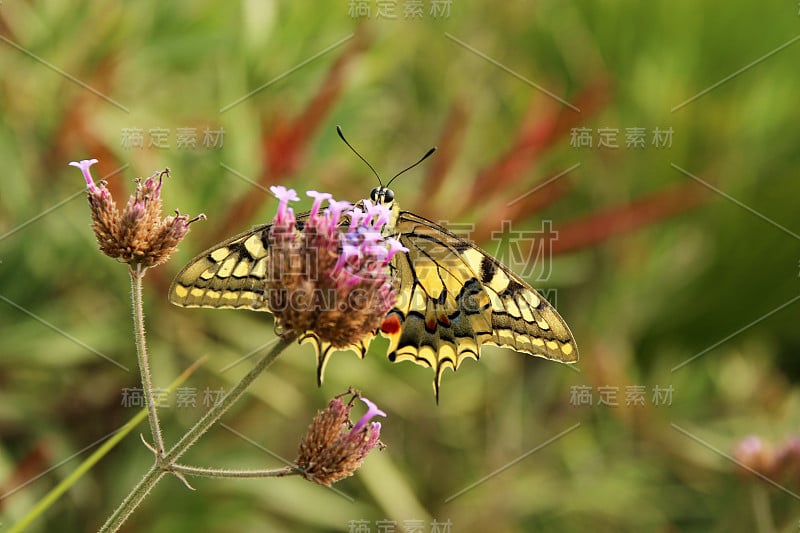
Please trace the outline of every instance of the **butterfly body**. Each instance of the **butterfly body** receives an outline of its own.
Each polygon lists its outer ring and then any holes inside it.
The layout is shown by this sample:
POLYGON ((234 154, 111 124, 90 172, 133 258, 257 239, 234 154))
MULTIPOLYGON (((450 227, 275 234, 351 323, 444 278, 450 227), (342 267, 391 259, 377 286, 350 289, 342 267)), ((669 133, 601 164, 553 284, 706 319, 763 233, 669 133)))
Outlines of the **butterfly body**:
MULTIPOLYGON (((577 347, 568 326, 552 306, 519 276, 477 246, 432 221, 398 208, 391 189, 382 186, 372 190, 371 202, 382 204, 391 210, 390 221, 383 230, 384 236, 397 238, 410 252, 396 254, 390 264, 392 272, 399 280, 398 298, 377 333, 389 338, 388 358, 392 361, 410 360, 435 371, 434 387, 437 397, 443 372, 447 367, 455 371, 468 356, 478 360, 482 344, 505 346, 518 351, 566 363, 578 361, 577 347)), ((186 307, 235 308, 269 312, 264 296, 269 248, 269 224, 259 226, 216 245, 193 259, 176 277, 170 289, 169 298, 173 304, 186 307)), ((304 338, 316 343, 318 352, 318 378, 320 382, 330 354, 337 349, 318 340, 310 331, 304 338)), ((351 347, 363 358, 374 334, 351 347)), ((304 219, 303 215, 298 215, 298 226, 304 219)))

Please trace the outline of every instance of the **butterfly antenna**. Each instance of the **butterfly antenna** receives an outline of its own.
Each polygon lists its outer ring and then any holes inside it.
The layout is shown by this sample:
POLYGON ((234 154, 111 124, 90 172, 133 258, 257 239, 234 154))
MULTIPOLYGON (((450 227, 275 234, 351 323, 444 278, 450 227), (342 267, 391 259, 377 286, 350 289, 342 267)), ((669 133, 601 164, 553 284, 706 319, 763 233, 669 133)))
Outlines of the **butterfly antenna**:
POLYGON ((418 161, 406 168, 402 170, 396 174, 387 182, 386 187, 389 187, 393 180, 402 174, 412 169, 422 163, 426 159, 432 155, 438 148, 434 146, 427 151, 418 161))
POLYGON ((383 186, 382 180, 377 172, 371 164, 350 144, 344 136, 341 126, 337 124, 336 129, 339 136, 346 145, 370 168, 377 178, 380 185, 383 186))

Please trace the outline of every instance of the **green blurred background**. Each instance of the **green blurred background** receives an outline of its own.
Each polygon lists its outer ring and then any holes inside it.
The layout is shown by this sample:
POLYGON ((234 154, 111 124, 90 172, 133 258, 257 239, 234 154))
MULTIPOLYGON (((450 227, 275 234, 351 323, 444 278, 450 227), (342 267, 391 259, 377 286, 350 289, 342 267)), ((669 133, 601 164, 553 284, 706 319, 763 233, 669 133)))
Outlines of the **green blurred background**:
MULTIPOLYGON (((196 405, 163 409, 166 440, 173 443, 205 410, 204 391, 225 390, 245 372, 250 359, 230 365, 276 338, 268 314, 178 309, 165 301, 169 281, 188 260, 211 243, 272 218, 276 202, 262 189, 272 184, 330 191, 339 199, 358 200, 376 184, 374 178, 334 134, 336 123, 385 177, 412 162, 434 143, 443 149, 428 163, 394 183, 400 205, 436 220, 477 224, 475 239, 494 252, 491 234, 508 217, 516 229, 536 230, 547 219, 559 233, 548 279, 533 285, 550 290, 581 347, 579 370, 495 348, 444 377, 440 406, 434 403, 428 369, 385 360, 385 341, 376 342, 364 362, 347 353, 333 357, 322 389, 315 386, 313 350, 308 344, 290 349, 185 459, 195 465, 264 468, 282 465, 272 454, 292 459, 308 422, 330 397, 353 385, 388 412, 382 435, 388 449, 370 454, 360 472, 329 490, 299 479, 195 480, 193 493, 172 477, 163 481, 126 526, 126 532, 347 531, 354 527, 432 530, 449 520, 453 531, 796 531, 800 522, 800 460, 765 480, 746 475, 731 459, 741 438, 754 433, 776 449, 798 432, 800 237, 798 214, 800 15, 798 2, 562 2, 479 3, 398 0, 358 2, 100 2, 75 7, 61 1, 0 2, 0 433, 0 528, 17 521, 103 439, 137 412, 123 405, 123 390, 138 387, 126 268, 99 254, 92 236, 81 176, 67 162, 96 156, 95 178, 106 176, 119 203, 133 188, 132 178, 171 168, 164 190, 165 209, 209 216, 193 227, 174 259, 147 275, 145 302, 155 384, 162 387, 204 354, 211 358, 185 385, 197 390, 196 405), (594 146, 579 148, 571 144, 573 128, 590 128, 594 146), (628 128, 645 128, 645 146, 625 147, 628 128), (600 128, 617 129, 617 148, 598 146, 600 128), (670 146, 653 146, 654 129, 673 131, 670 146), (222 147, 205 140, 204 131, 224 130, 222 147), (655 387, 672 390, 671 402, 653 402, 655 387), (572 396, 581 389, 591 395, 593 405, 577 405, 572 396), (626 394, 643 390, 644 405, 626 405, 626 394), (602 391, 616 391, 616 406, 599 405, 602 391), (178 136, 195 131, 196 147, 179 146, 178 136), (509 204, 524 194, 524 211, 511 213, 509 204), (128 144, 136 128, 144 135, 142 148, 128 144), (127 372, 101 358, 98 352, 129 368, 127 372)), ((30 527, 30 531, 90 531, 96 529, 152 462, 151 455, 133 433, 30 527)))

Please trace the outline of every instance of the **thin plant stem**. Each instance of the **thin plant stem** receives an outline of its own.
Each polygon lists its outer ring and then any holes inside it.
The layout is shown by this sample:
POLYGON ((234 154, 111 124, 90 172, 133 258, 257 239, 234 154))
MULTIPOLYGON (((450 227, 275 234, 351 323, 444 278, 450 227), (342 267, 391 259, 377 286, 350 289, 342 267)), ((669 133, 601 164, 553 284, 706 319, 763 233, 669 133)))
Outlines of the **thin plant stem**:
POLYGON ((768 493, 761 484, 753 484, 751 488, 751 499, 756 527, 757 533, 775 533, 776 529, 771 509, 768 493))
POLYGON ((131 280, 132 306, 136 349, 142 384, 143 391, 148 412, 148 418, 158 461, 163 457, 165 449, 157 412, 157 404, 155 403, 146 340, 142 296, 142 281, 147 268, 138 265, 129 269, 131 280))
POLYGON ((298 335, 293 332, 287 332, 271 350, 259 359, 253 368, 224 396, 222 400, 211 407, 206 413, 163 457, 161 462, 156 462, 114 511, 99 531, 104 532, 116 532, 141 503, 154 486, 160 481, 169 470, 174 462, 181 456, 206 432, 211 428, 232 405, 243 395, 249 385, 267 368, 273 363, 280 353, 297 339, 298 335))
POLYGON ((299 468, 292 466, 288 466, 278 469, 256 470, 223 469, 213 468, 205 468, 176 464, 170 466, 171 471, 191 476, 204 477, 229 478, 254 478, 277 477, 283 477, 293 475, 303 475, 303 471, 299 468))
MULTIPOLYGON (((148 413, 146 409, 142 409, 129 421, 111 436, 70 474, 51 490, 18 522, 11 527, 8 533, 21 533, 37 518, 41 515, 97 463, 146 418, 148 413)), ((208 357, 203 357, 188 368, 169 385, 166 391, 171 392, 185 382, 208 357)))

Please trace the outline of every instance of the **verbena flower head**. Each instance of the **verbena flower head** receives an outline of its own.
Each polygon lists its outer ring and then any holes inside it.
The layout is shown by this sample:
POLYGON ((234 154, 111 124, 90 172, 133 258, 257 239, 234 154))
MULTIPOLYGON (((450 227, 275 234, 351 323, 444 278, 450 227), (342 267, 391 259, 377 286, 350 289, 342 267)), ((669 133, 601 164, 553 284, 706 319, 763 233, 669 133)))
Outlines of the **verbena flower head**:
POLYGON ((752 475, 753 471, 763 475, 771 471, 774 462, 773 449, 758 436, 751 435, 744 438, 739 442, 734 451, 734 456, 743 468, 743 475, 752 475))
POLYGON ((355 344, 378 329, 396 299, 395 281, 390 272, 389 263, 396 252, 408 251, 393 239, 383 237, 380 233, 389 220, 389 214, 383 206, 367 205, 365 213, 348 203, 334 200, 330 194, 310 191, 306 194, 315 199, 307 220, 299 223, 288 203, 298 200, 296 191, 282 187, 271 187, 272 192, 280 201, 270 232, 271 254, 267 279, 267 295, 269 308, 281 328, 302 335, 310 332, 322 342, 340 349, 355 344))
POLYGON ((787 438, 779 445, 774 447, 756 435, 751 435, 743 438, 736 446, 733 454, 740 469, 740 473, 746 478, 757 479, 763 476, 775 480, 788 479, 797 480, 800 473, 800 436, 791 436, 787 438))
POLYGON ((354 425, 350 422, 350 412, 355 398, 360 397, 356 391, 351 391, 333 398, 325 409, 318 412, 300 446, 296 464, 303 472, 306 479, 328 486, 341 479, 352 475, 361 465, 365 457, 375 446, 380 445, 380 438, 381 423, 369 421, 376 416, 387 416, 375 404, 365 398, 361 398, 368 406, 368 412, 354 425), (352 396, 346 403, 343 398, 348 395, 352 396))
POLYGON ((144 180, 137 179, 135 193, 131 196, 121 214, 103 180, 96 184, 91 176, 90 167, 97 162, 97 158, 68 164, 81 170, 87 184, 87 193, 92 219, 92 228, 96 236, 100 249, 105 255, 117 259, 134 267, 148 268, 165 262, 188 231, 190 223, 206 217, 202 214, 192 219, 176 210, 176 214, 161 218, 162 202, 160 195, 163 177, 169 175, 169 169, 157 173, 144 180))

